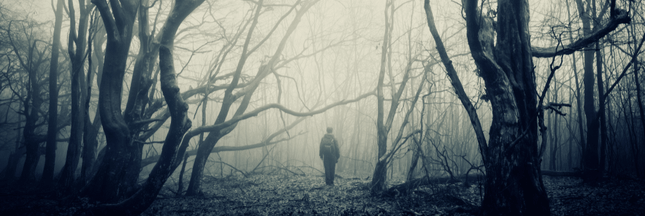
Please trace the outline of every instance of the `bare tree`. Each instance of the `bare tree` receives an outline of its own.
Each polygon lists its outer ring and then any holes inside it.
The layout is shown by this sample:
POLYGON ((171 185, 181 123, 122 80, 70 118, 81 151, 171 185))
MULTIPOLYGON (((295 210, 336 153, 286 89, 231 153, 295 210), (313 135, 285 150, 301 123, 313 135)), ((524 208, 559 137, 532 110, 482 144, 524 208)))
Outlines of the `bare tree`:
MULTIPOLYGON (((403 135, 411 115, 415 108, 416 103, 422 91, 425 82, 426 72, 423 70, 423 76, 411 104, 406 112, 401 125, 389 151, 387 146, 389 134, 396 116, 397 111, 403 100, 402 96, 410 79, 414 64, 418 55, 413 54, 412 30, 410 29, 405 32, 408 40, 406 63, 403 69, 403 76, 401 82, 396 86, 393 78, 391 65, 392 57, 392 33, 395 11, 401 6, 396 6, 393 1, 386 1, 386 6, 384 11, 385 25, 385 30, 382 43, 380 65, 377 87, 377 117, 376 121, 377 133, 377 145, 378 149, 377 160, 372 177, 371 188, 371 193, 381 193, 385 188, 385 184, 387 176, 387 168, 396 152, 412 137, 421 131, 419 130, 410 131, 407 135, 403 135), (385 116, 385 103, 384 82, 386 72, 389 72, 391 97, 387 116, 385 116)), ((401 4, 406 4, 411 2, 405 2, 401 4)))
POLYGON ((63 0, 58 0, 55 9, 55 20, 50 62, 49 83, 49 114, 45 160, 45 164, 41 181, 42 184, 49 184, 53 183, 54 170, 55 166, 55 160, 57 145, 57 139, 56 141, 57 133, 58 103, 58 90, 57 86, 60 39, 61 29, 63 17, 63 0))
POLYGON ((87 57, 87 38, 90 12, 95 5, 89 3, 85 0, 79 0, 78 4, 80 16, 78 22, 78 31, 76 28, 76 22, 74 4, 72 0, 68 0, 68 4, 70 21, 70 30, 68 44, 68 53, 70 57, 72 66, 71 75, 71 85, 72 97, 71 101, 72 123, 69 142, 67 150, 66 162, 61 173, 59 182, 64 189, 68 189, 74 184, 75 178, 75 173, 78 167, 81 154, 81 150, 83 139, 83 135, 85 130, 86 116, 85 98, 87 93, 84 67, 87 57))
MULTIPOLYGON (((188 106, 181 96, 177 83, 173 60, 173 51, 175 36, 180 25, 187 16, 196 8, 203 3, 203 0, 183 1, 175 2, 167 20, 160 31, 159 43, 160 85, 171 116, 170 128, 166 136, 160 158, 144 184, 123 201, 116 204, 99 205, 88 210, 95 215, 137 215, 143 212, 154 200, 167 179, 180 163, 186 149, 188 145, 180 145, 185 132, 191 127, 191 121, 186 117, 188 106)), ((107 3, 103 1, 97 4, 103 16, 104 22, 108 31, 108 43, 116 43, 121 46, 116 39, 123 39, 129 36, 131 40, 131 34, 115 34, 114 29, 118 32, 127 31, 127 23, 132 24, 134 17, 118 17, 123 22, 116 22, 105 15, 123 16, 128 14, 121 14, 125 9, 111 4, 114 14, 110 14, 107 3)), ((118 143, 110 143, 108 138, 108 148, 115 148, 113 151, 109 149, 101 165, 103 170, 114 172, 108 163, 114 163, 114 159, 118 159, 118 155, 112 155, 137 146, 117 145, 118 143)), ((110 68, 111 61, 119 62, 119 58, 107 60, 111 55, 117 54, 127 48, 121 47, 123 49, 107 50, 106 55, 106 64, 104 73, 109 72, 119 72, 125 68, 110 68)), ((127 184, 127 179, 116 179, 122 181, 114 183, 96 180, 96 176, 114 177, 114 173, 102 174, 101 169, 91 181, 101 183, 112 188, 119 188, 121 184, 127 184)), ((112 119, 102 118, 104 128, 107 127, 106 123, 122 120, 112 115, 105 114, 106 110, 101 108, 102 117, 112 117, 112 119)), ((140 154, 138 160, 125 161, 117 163, 123 168, 132 170, 131 166, 136 166, 138 171, 138 163, 132 165, 132 161, 140 162, 140 154)), ((121 5, 125 7, 131 6, 135 11, 130 10, 128 15, 134 15, 138 4, 132 4, 137 2, 126 2, 122 1, 121 5)), ((117 199, 124 194, 101 191, 108 198, 117 199)), ((128 135, 116 133, 109 136, 118 136, 110 138, 118 140, 128 139, 128 137, 121 137, 117 135, 128 135)), ((111 78, 103 77, 101 88, 105 87, 107 82, 111 78)), ((92 197, 101 201, 106 197, 92 197)), ((129 173, 121 171, 121 175, 129 173)))
POLYGON ((109 6, 106 1, 92 1, 97 6, 107 32, 107 42, 105 54, 105 61, 101 80, 99 96, 99 111, 107 142, 105 156, 96 174, 82 192, 83 195, 103 202, 115 202, 128 193, 132 193, 135 181, 138 176, 138 172, 134 172, 129 165, 141 157, 137 152, 138 146, 134 141, 130 129, 121 112, 121 102, 126 63, 132 37, 132 30, 137 9, 140 5, 140 1, 132 0, 112 1, 109 6))
POLYGON ((223 101, 218 115, 213 126, 199 127, 202 128, 211 127, 207 130, 192 130, 187 133, 184 142, 187 143, 192 137, 204 132, 209 131, 208 135, 198 148, 198 152, 195 159, 189 185, 187 189, 186 195, 195 195, 199 193, 201 181, 205 164, 213 148, 221 137, 229 133, 236 127, 237 123, 244 114, 255 91, 262 80, 276 69, 282 52, 289 37, 295 29, 303 16, 309 8, 315 4, 317 0, 314 1, 296 2, 280 20, 276 26, 289 14, 299 6, 301 7, 297 12, 291 23, 287 32, 280 42, 277 49, 269 61, 260 67, 256 76, 250 81, 245 89, 234 94, 234 90, 238 87, 244 66, 248 57, 265 41, 268 36, 263 39, 260 43, 254 47, 249 48, 253 33, 259 20, 260 12, 263 8, 263 1, 258 2, 254 13, 253 20, 249 28, 240 58, 230 83, 225 91, 223 101), (239 99, 242 99, 232 119, 227 121, 226 119, 233 103, 239 99))
POLYGON ((604 26, 599 27, 597 31, 582 38, 571 44, 560 47, 542 48, 531 47, 529 37, 528 18, 529 10, 528 1, 524 0, 517 1, 505 0, 497 2, 497 11, 505 11, 497 14, 496 20, 484 14, 477 0, 467 0, 462 2, 466 18, 468 43, 470 47, 472 56, 486 85, 486 93, 492 107, 493 117, 488 143, 484 137, 481 126, 474 108, 465 94, 450 60, 447 55, 435 26, 429 0, 426 0, 424 5, 430 29, 447 72, 458 96, 467 111, 477 135, 480 150, 486 171, 485 195, 482 204, 482 214, 487 215, 550 215, 549 202, 541 176, 538 146, 538 128, 537 124, 538 108, 535 79, 532 57, 549 57, 571 53, 594 42, 614 29, 620 24, 629 22, 629 18, 625 13, 617 14, 604 26))
MULTIPOLYGON (((37 23, 29 20, 19 20, 18 22, 10 21, 8 25, 7 33, 12 50, 20 68, 26 72, 28 77, 25 88, 25 97, 21 99, 23 109, 22 113, 25 117, 25 124, 23 130, 24 144, 26 151, 26 157, 20 179, 20 183, 25 184, 35 180, 34 173, 38 162, 40 158, 40 153, 39 148, 41 143, 45 141, 44 137, 36 130, 40 127, 41 113, 41 108, 44 102, 43 98, 42 89, 43 85, 42 66, 48 59, 46 56, 48 50, 46 46, 40 46, 45 43, 37 38, 37 23)), ((14 93, 21 94, 13 89, 14 93)))

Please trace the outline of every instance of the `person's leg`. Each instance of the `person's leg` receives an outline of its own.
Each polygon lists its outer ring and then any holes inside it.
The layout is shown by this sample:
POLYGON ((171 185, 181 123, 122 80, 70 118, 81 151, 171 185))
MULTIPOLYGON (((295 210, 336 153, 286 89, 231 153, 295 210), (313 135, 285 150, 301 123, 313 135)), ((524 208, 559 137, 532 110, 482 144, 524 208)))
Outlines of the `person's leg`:
POLYGON ((334 185, 335 171, 335 167, 336 165, 333 161, 330 166, 330 184, 333 185, 334 185))
POLYGON ((331 185, 329 184, 333 183, 332 178, 329 176, 332 175, 332 169, 331 171, 332 165, 331 163, 330 165, 330 159, 329 161, 326 157, 323 161, 324 165, 325 173, 325 182, 327 185, 331 185))

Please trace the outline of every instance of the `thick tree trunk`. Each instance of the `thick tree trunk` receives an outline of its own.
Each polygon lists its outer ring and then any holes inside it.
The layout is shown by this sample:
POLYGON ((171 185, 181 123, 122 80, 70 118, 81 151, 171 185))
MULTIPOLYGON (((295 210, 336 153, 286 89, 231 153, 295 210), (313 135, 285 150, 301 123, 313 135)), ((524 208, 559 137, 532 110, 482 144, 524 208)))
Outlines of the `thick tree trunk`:
POLYGON ((105 61, 101 80, 99 96, 99 111, 107 142, 105 155, 96 174, 82 192, 82 195, 101 202, 116 202, 121 197, 133 191, 135 184, 127 179, 137 179, 138 173, 129 172, 130 165, 141 159, 141 154, 136 154, 139 148, 132 138, 130 130, 121 113, 122 90, 126 64, 132 36, 132 29, 136 12, 140 4, 140 1, 121 1, 120 5, 113 4, 109 5, 104 1, 94 1, 101 14, 108 36, 105 54, 105 61))
MULTIPOLYGON (((147 124, 137 123, 142 120, 149 119, 151 114, 146 115, 146 107, 149 101, 148 93, 153 82, 151 78, 155 60, 159 54, 159 44, 152 44, 153 37, 149 31, 148 16, 148 7, 139 7, 138 12, 139 35, 140 49, 134 66, 128 99, 123 113, 123 117, 131 133, 131 138, 132 142, 131 147, 133 156, 126 166, 124 184, 126 188, 136 189, 139 175, 141 168, 139 165, 142 159, 141 156, 143 152, 143 143, 146 139, 141 137, 142 131, 147 130, 147 124)), ((148 0, 144 0, 140 3, 145 6, 150 4, 148 0)))
POLYGON ((497 39, 495 43, 493 18, 484 16, 479 12, 477 0, 463 0, 467 24, 467 36, 472 55, 479 70, 479 74, 484 80, 493 115, 488 145, 481 134, 481 126, 474 108, 465 94, 450 60, 447 55, 435 27, 428 0, 424 4, 429 27, 434 38, 443 63, 459 98, 467 111, 477 135, 482 157, 486 170, 485 196, 482 202, 482 215, 550 215, 549 202, 541 176, 539 153, 537 149, 538 130, 536 121, 538 117, 536 88, 532 57, 550 57, 572 53, 581 48, 597 40, 614 29, 621 23, 629 22, 629 18, 623 15, 615 17, 598 31, 569 45, 565 45, 563 49, 531 47, 528 25, 529 19, 528 0, 503 0, 497 2, 497 11, 506 11, 497 15, 496 30, 497 39))
POLYGON ((152 170, 148 178, 141 189, 137 190, 132 196, 122 202, 112 205, 104 205, 89 209, 93 215, 139 215, 149 207, 155 199, 166 181, 180 163, 188 145, 181 142, 185 133, 191 126, 191 122, 187 117, 188 106, 181 97, 174 69, 173 58, 173 47, 175 36, 179 26, 186 17, 197 7, 202 4, 204 0, 175 2, 168 18, 161 30, 160 45, 159 52, 160 80, 162 92, 171 114, 171 123, 165 139, 159 161, 152 170))
POLYGON ((549 203, 540 172, 539 154, 537 148, 537 101, 535 79, 533 68, 528 26, 529 18, 528 0, 514 1, 509 0, 499 1, 497 10, 507 12, 498 14, 496 27, 497 37, 497 46, 493 47, 493 27, 488 17, 480 17, 477 7, 477 1, 470 0, 465 5, 468 41, 475 61, 485 82, 486 92, 490 99, 493 115, 488 145, 482 153, 484 163, 486 170, 485 196, 482 202, 482 215, 550 215, 549 203))
POLYGON ((493 120, 490 130, 489 145, 484 160, 486 171, 485 195, 482 204, 482 214, 487 215, 550 215, 549 202, 540 172, 540 165, 537 147, 537 101, 536 90, 528 28, 529 16, 528 1, 517 1, 507 0, 498 2, 498 11, 508 11, 498 16, 497 25, 497 45, 494 49, 495 60, 474 56, 481 54, 474 38, 469 34, 478 34, 477 29, 471 29, 469 25, 475 25, 474 5, 467 5, 469 43, 475 60, 480 70, 486 85, 486 91, 489 96, 493 114, 493 120))

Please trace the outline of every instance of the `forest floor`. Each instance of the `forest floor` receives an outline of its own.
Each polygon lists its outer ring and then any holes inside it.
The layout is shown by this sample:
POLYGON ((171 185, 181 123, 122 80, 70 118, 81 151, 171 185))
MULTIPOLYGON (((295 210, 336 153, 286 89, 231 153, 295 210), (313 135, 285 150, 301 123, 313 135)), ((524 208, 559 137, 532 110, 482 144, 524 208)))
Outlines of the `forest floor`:
MULTIPOLYGON (((207 177, 202 184, 203 196, 173 198, 173 187, 165 187, 159 197, 143 215, 323 215, 476 215, 481 198, 481 191, 479 185, 473 184, 467 187, 461 183, 443 184, 434 184, 418 186, 409 193, 403 193, 393 189, 380 196, 372 196, 369 192, 369 180, 354 178, 336 178, 335 186, 325 186, 323 176, 300 176, 288 174, 279 175, 257 175, 222 178, 207 177)), ((576 177, 553 177, 545 176, 544 181, 550 199, 552 215, 645 215, 645 182, 641 180, 609 178, 597 186, 588 186, 576 177)), ((70 206, 72 202, 55 199, 53 194, 42 193, 16 194, 21 191, 2 186, 0 188, 0 215, 59 215, 72 214, 82 206, 70 206)))
MULTIPOLYGON (((336 178, 335 186, 325 186, 323 176, 265 175, 256 175, 246 178, 224 179, 209 178, 202 184, 204 193, 203 197, 178 198, 160 198, 143 214, 148 215, 314 215, 318 214, 325 215, 473 215, 477 214, 482 192, 479 185, 473 184, 467 187, 460 183, 423 185, 406 194, 391 190, 382 196, 372 196, 369 192, 369 181, 355 178, 336 178)), ((545 176, 544 180, 549 196, 552 215, 645 215, 645 182, 626 179, 609 179, 595 187, 584 185, 578 177, 555 177, 545 176)))

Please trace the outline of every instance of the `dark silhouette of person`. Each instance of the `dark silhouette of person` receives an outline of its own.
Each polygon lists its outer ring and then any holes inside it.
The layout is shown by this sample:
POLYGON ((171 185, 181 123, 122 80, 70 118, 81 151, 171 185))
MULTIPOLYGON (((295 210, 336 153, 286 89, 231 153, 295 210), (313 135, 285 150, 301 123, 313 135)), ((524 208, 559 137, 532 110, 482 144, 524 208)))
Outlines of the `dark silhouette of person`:
POLYGON ((319 156, 323 161, 325 172, 325 181, 327 185, 334 185, 335 170, 335 166, 340 156, 338 145, 337 141, 332 133, 333 129, 331 127, 327 127, 326 133, 321 140, 320 147, 319 156))

